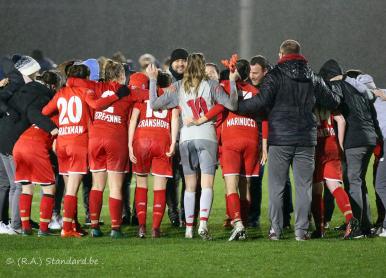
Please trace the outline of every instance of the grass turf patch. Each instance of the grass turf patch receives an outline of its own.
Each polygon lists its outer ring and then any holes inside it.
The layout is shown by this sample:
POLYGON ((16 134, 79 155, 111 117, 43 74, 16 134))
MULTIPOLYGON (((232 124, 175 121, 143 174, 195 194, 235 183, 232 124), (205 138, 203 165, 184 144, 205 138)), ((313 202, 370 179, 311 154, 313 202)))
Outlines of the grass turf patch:
MULTIPOLYGON (((214 239, 210 242, 201 241, 196 232, 193 240, 184 239, 184 229, 171 227, 168 217, 165 215, 162 226, 163 238, 152 240, 150 232, 152 212, 152 191, 149 189, 148 214, 148 235, 146 239, 136 238, 137 226, 125 226, 123 230, 128 238, 114 240, 109 238, 108 192, 105 192, 102 216, 106 223, 102 228, 105 236, 101 238, 61 239, 59 235, 46 238, 39 238, 35 235, 30 237, 0 235, 0 277, 9 277, 27 275, 31 277, 40 277, 44 275, 70 277, 84 276, 89 277, 123 276, 136 277, 202 277, 213 277, 217 276, 228 277, 276 277, 280 276, 295 277, 322 277, 348 276, 355 277, 383 277, 386 272, 385 262, 386 254, 386 239, 378 238, 344 241, 340 239, 341 235, 333 230, 328 230, 326 239, 296 242, 292 231, 286 231, 283 241, 272 242, 267 239, 269 223, 267 215, 267 182, 265 174, 263 186, 263 199, 261 223, 261 229, 248 228, 247 232, 248 238, 245 242, 227 242, 230 232, 222 227, 225 211, 223 182, 219 172, 216 177, 215 196, 209 226, 214 239)), ((33 219, 38 220, 40 198, 39 189, 36 187, 33 206, 33 219)), ((367 179, 372 208, 373 218, 376 216, 372 180, 369 172, 367 179)), ((344 218, 336 207, 331 224, 332 227, 340 225, 344 218)), ((79 197, 79 218, 82 223, 84 213, 80 194, 79 197)))

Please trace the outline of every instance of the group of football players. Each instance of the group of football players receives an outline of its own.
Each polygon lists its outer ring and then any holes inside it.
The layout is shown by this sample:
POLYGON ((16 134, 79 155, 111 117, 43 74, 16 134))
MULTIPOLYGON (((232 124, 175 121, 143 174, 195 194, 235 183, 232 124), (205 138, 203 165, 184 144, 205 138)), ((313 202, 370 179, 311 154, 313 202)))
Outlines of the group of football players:
MULTIPOLYGON (((208 223, 213 200, 213 189, 216 170, 220 164, 226 191, 226 213, 233 228, 229 241, 246 239, 251 178, 259 176, 261 166, 266 163, 269 150, 267 142, 271 128, 265 111, 256 115, 238 115, 238 102, 250 99, 260 93, 259 88, 269 70, 266 66, 267 62, 262 55, 252 58, 253 63, 235 56, 224 62, 225 70, 220 73, 216 64, 206 63, 203 53, 188 53, 183 49, 176 49, 171 56, 169 70, 163 71, 157 68, 154 63, 149 63, 143 72, 127 73, 123 64, 112 60, 103 61, 100 80, 90 80, 91 68, 81 61, 75 61, 66 65, 61 71, 55 70, 38 74, 40 68, 37 62, 27 55, 15 58, 15 68, 24 79, 24 84, 17 91, 26 91, 35 84, 51 91, 43 96, 38 87, 33 101, 38 103, 41 110, 33 113, 13 109, 28 121, 28 127, 20 133, 9 156, 14 157, 14 182, 21 185, 22 190, 18 203, 23 235, 32 235, 31 210, 34 185, 41 185, 42 191, 38 236, 50 236, 49 226, 55 201, 55 170, 52 163, 52 153, 57 157, 59 174, 63 176, 65 183, 65 195, 63 199, 63 219, 61 237, 81 237, 86 234, 77 221, 78 190, 84 176, 90 171, 92 175, 92 186, 89 196, 89 211, 91 223, 90 236, 95 237, 103 236, 99 223, 102 208, 104 187, 109 186, 109 208, 111 223, 111 238, 122 238, 122 189, 126 173, 131 171, 135 176, 135 209, 139 224, 138 237, 146 237, 147 208, 149 174, 153 175, 152 238, 161 237, 160 227, 166 207, 166 185, 178 167, 172 157, 177 156, 182 167, 185 187, 183 195, 185 238, 194 237, 194 226, 198 223, 198 235, 205 239, 211 239, 208 223), (200 195, 196 197, 197 188, 201 188, 200 195), (199 212, 195 211, 199 201, 199 212), (60 79, 66 81, 58 85, 60 79)), ((349 196, 343 186, 342 156, 346 122, 344 116, 339 111, 330 111, 320 106, 315 106, 317 134, 317 145, 315 151, 315 169, 312 190, 312 212, 316 229, 311 236, 319 238, 324 236, 324 222, 323 193, 324 188, 330 191, 345 219, 345 229, 344 238, 352 238, 361 220, 354 218, 349 196)), ((359 91, 365 84, 351 77, 348 81, 359 91)), ((14 82, 11 75, 1 81, 2 90, 14 82)), ((3 118, 13 116, 10 109, 1 114, 3 118)), ((380 90, 372 90, 375 95, 384 101, 380 90)), ((379 235, 386 236, 386 229, 380 230, 379 235)))

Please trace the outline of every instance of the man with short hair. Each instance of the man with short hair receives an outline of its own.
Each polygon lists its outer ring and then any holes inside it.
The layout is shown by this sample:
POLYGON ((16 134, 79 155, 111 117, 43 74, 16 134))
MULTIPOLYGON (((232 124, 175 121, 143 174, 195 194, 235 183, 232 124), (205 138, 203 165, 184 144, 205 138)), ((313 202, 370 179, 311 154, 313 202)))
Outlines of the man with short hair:
POLYGON ((219 81, 219 74, 220 74, 218 66, 214 63, 206 63, 205 68, 206 74, 208 75, 209 79, 219 81))
POLYGON ((287 40, 281 43, 278 63, 265 77, 260 87, 260 93, 247 100, 240 101, 238 112, 242 114, 257 114, 263 112, 267 113, 270 130, 268 139, 269 149, 268 157, 269 163, 269 211, 271 222, 271 227, 269 233, 269 239, 274 240, 280 239, 283 227, 283 193, 289 172, 289 168, 292 162, 296 193, 295 216, 295 239, 301 241, 309 239, 308 229, 310 224, 308 218, 311 203, 312 181, 314 166, 314 154, 316 142, 316 122, 313 110, 316 103, 334 110, 340 103, 340 97, 329 89, 321 78, 314 74, 308 65, 306 59, 300 53, 300 44, 294 40, 287 40))

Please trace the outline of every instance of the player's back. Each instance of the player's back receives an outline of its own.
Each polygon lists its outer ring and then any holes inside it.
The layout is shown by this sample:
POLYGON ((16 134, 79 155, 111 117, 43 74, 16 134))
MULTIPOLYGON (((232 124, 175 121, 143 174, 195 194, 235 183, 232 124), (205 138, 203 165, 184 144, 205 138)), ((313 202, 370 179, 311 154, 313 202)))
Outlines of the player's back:
MULTIPOLYGON (((92 125, 91 130, 95 131, 103 129, 105 131, 102 133, 98 133, 102 136, 106 135, 107 136, 112 135, 117 132, 123 132, 127 133, 128 121, 130 109, 131 109, 132 101, 130 101, 128 97, 125 97, 113 103, 105 109, 92 110, 92 125)), ((116 82, 102 82, 98 87, 95 92, 98 98, 106 98, 115 94, 115 93, 122 85, 116 82)))
MULTIPOLYGON (((185 92, 185 90, 181 81, 177 83, 179 83, 179 106, 181 110, 181 115, 182 119, 187 118, 192 118, 197 119, 204 115, 215 105, 213 95, 213 87, 211 81, 203 80, 200 84, 197 91, 190 90, 189 92, 185 92)), ((181 133, 180 142, 197 139, 203 139, 217 142, 217 139, 214 125, 214 121, 210 121, 198 126, 188 126, 184 125, 181 129, 181 133)))
MULTIPOLYGON (((250 117, 244 116, 239 115, 228 110, 226 110, 221 117, 222 124, 221 125, 221 136, 222 140, 232 139, 239 138, 245 138, 249 140, 258 140, 258 126, 256 120, 250 117)), ((252 98, 252 96, 257 95, 258 91, 255 87, 245 82, 237 82, 237 87, 239 94, 239 98, 244 100, 252 98)), ((230 93, 230 88, 229 79, 221 82, 225 92, 230 93)))
POLYGON ((88 88, 75 86, 71 86, 71 82, 69 87, 67 86, 58 91, 54 99, 56 103, 59 113, 59 119, 58 123, 59 131, 58 138, 62 139, 71 140, 77 137, 87 135, 90 116, 89 108, 86 101, 86 97, 89 90, 88 88))
POLYGON ((151 109, 149 100, 146 100, 142 103, 136 103, 134 107, 140 111, 139 115, 138 124, 136 128, 135 134, 135 138, 138 139, 142 137, 153 138, 158 140, 162 140, 164 138, 170 138, 171 111, 171 109, 167 110, 155 110, 151 109))

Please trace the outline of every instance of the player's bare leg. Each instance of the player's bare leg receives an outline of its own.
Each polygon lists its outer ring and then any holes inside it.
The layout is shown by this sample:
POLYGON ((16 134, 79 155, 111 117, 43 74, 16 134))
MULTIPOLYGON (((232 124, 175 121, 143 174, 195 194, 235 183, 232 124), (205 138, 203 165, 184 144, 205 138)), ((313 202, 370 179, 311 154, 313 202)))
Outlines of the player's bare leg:
POLYGON ((153 213, 152 238, 156 238, 160 237, 160 227, 162 219, 164 215, 166 204, 166 190, 167 178, 165 177, 158 176, 154 176, 154 186, 153 188, 154 192, 153 213))
POLYGON ((30 221, 31 208, 33 195, 33 185, 31 184, 25 184, 23 185, 22 186, 22 192, 20 196, 19 202, 19 206, 20 214, 22 225, 22 235, 31 235, 32 233, 32 229, 30 221))
POLYGON ((148 184, 147 186, 148 179, 147 175, 136 175, 136 179, 135 202, 136 210, 139 224, 138 235, 140 238, 144 238, 146 234, 146 224, 147 206, 147 202, 148 184))
POLYGON ((89 206, 91 226, 91 237, 100 237, 104 234, 100 230, 99 223, 103 200, 103 192, 106 184, 107 178, 107 174, 105 170, 100 172, 92 172, 92 182, 93 184, 90 192, 89 199, 89 206))
POLYGON ((110 192, 109 201, 109 206, 111 221, 111 226, 112 230, 111 233, 111 237, 116 238, 121 238, 122 234, 120 230, 122 221, 122 187, 124 179, 124 173, 110 172, 108 174, 108 180, 110 192))
POLYGON ((356 234, 359 229, 359 221, 355 218, 353 216, 352 210, 348 195, 342 187, 340 181, 326 179, 326 185, 334 197, 338 206, 340 210, 343 214, 345 216, 346 230, 344 237, 346 239, 351 239, 356 234))

